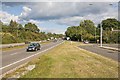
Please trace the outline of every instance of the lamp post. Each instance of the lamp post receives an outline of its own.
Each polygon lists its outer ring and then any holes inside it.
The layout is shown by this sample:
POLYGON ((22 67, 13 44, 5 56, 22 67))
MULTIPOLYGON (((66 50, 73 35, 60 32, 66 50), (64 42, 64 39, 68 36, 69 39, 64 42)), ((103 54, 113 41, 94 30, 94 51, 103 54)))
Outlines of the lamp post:
MULTIPOLYGON (((100 47, 102 47, 102 33, 103 29, 102 26, 102 22, 100 25, 100 47)), ((91 3, 88 5, 92 6, 94 4, 91 3)), ((112 6, 114 4, 111 3, 108 5, 112 6)), ((115 31, 120 31, 120 30, 112 30, 115 31)), ((96 34, 96 31, 95 29, 95 33, 96 34)), ((95 35, 95 37, 97 36, 95 35)))

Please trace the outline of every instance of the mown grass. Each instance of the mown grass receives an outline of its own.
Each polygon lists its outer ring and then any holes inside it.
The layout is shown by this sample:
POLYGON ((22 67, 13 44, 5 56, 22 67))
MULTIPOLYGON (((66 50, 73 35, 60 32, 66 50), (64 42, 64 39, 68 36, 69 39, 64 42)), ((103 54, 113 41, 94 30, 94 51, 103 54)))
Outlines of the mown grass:
POLYGON ((65 42, 59 46, 49 51, 45 52, 45 54, 41 56, 37 59, 35 59, 28 63, 29 64, 36 64, 36 68, 31 71, 25 75, 20 77, 23 78, 118 78, 118 63, 112 60, 107 58, 88 51, 81 49, 75 47, 82 44, 81 43, 75 42, 69 42, 67 41, 65 42))

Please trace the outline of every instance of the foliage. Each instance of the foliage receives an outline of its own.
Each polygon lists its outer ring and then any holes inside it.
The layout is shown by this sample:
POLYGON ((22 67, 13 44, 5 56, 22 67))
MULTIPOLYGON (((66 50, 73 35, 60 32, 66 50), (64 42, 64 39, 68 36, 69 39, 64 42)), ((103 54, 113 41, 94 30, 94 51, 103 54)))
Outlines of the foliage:
POLYGON ((26 25, 25 23, 25 29, 29 31, 35 32, 39 32, 40 31, 36 25, 31 23, 27 23, 26 25))
POLYGON ((68 27, 66 33, 65 31, 66 36, 71 38, 71 40, 76 40, 80 41, 85 40, 90 40, 94 39, 95 32, 95 28, 97 27, 95 27, 93 22, 89 20, 85 20, 81 22, 79 26, 74 26, 68 27))
MULTIPOLYGON (((101 27, 99 23, 97 27, 95 27, 94 23, 90 20, 83 20, 85 21, 81 21, 79 26, 74 26, 68 27, 65 33, 66 35, 66 37, 70 37, 71 40, 79 41, 80 39, 80 41, 84 40, 88 40, 92 42, 94 41, 95 42, 100 39, 100 27, 101 27)), ((120 29, 120 22, 116 19, 112 18, 108 18, 108 19, 102 21, 103 33, 103 42, 106 43, 116 43, 120 42, 119 40, 120 36, 120 34, 119 36, 120 32, 118 32, 112 31, 112 28, 118 30, 120 29)))
POLYGON ((120 22, 116 19, 112 18, 108 18, 108 19, 102 21, 103 30, 111 30, 112 28, 115 29, 120 29, 120 22))
POLYGON ((7 25, 3 24, 0 20, 0 30, 2 37, 2 42, 3 44, 10 43, 24 42, 27 41, 35 41, 46 40, 51 37, 57 38, 61 38, 64 36, 61 34, 50 33, 40 32, 40 30, 37 25, 30 23, 25 24, 25 26, 22 26, 22 24, 20 24, 15 21, 11 20, 9 24, 10 25, 7 25), (5 35, 2 35, 3 34, 5 35))
POLYGON ((103 33, 103 41, 106 43, 118 43, 118 41, 120 37, 118 34, 120 34, 120 32, 116 31, 112 31, 112 27, 114 30, 119 30, 120 28, 120 22, 116 19, 112 18, 108 18, 108 19, 102 21, 103 33))

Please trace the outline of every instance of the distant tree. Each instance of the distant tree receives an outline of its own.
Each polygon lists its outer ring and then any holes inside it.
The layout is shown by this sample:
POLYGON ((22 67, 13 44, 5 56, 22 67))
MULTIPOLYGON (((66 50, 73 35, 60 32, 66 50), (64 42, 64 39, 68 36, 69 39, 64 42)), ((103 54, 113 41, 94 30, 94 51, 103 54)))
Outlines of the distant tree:
POLYGON ((9 29, 9 32, 13 34, 15 36, 17 36, 17 31, 18 27, 17 29, 18 23, 15 21, 11 20, 9 26, 8 24, 9 29))
POLYGON ((40 31, 38 27, 34 24, 30 23, 26 23, 28 24, 25 24, 25 29, 29 31, 35 32, 39 32, 40 31))
POLYGON ((47 33, 47 34, 49 38, 54 36, 53 35, 51 32, 50 32, 47 33))
POLYGON ((1 33, 3 24, 0 19, 0 31, 1 33))
POLYGON ((94 24, 91 20, 85 20, 81 22, 80 21, 80 26, 84 28, 87 32, 93 35, 95 35, 95 28, 96 28, 94 24))
POLYGON ((68 27, 66 33, 65 31, 66 36, 71 38, 71 40, 75 40, 79 41, 86 40, 93 40, 95 35, 95 28, 97 27, 95 27, 93 22, 90 20, 83 20, 85 21, 81 21, 79 26, 74 26, 68 27))

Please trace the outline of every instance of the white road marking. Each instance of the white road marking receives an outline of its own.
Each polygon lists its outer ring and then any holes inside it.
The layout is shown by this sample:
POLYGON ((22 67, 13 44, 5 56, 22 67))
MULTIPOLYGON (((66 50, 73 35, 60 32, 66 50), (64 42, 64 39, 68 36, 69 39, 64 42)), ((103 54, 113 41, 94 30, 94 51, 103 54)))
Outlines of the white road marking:
POLYGON ((35 54, 22 59, 17 61, 5 66, 0 68, 0 70, 1 70, 8 67, 18 63, 32 57, 41 53, 49 50, 63 43, 64 41, 60 43, 47 49, 42 51, 35 54))

